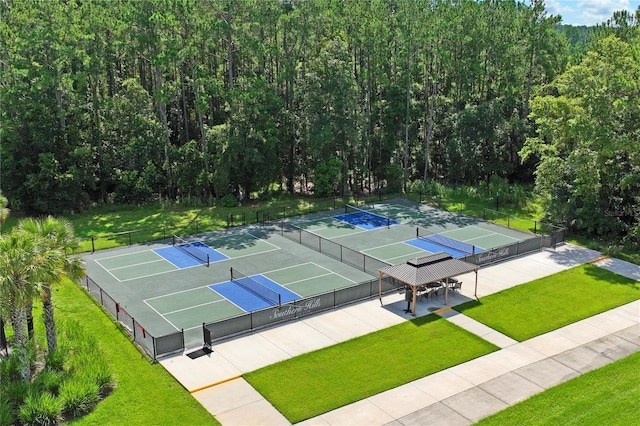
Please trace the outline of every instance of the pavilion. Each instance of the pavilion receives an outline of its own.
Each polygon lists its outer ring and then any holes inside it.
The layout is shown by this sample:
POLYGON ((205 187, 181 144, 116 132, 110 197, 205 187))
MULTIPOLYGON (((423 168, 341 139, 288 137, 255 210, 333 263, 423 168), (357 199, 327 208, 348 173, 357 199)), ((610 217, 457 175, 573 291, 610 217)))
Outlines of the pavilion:
POLYGON ((454 258, 448 253, 441 252, 422 257, 410 259, 406 263, 388 266, 379 270, 379 297, 382 304, 382 279, 386 276, 402 283, 412 291, 412 315, 415 316, 416 304, 417 296, 419 289, 425 288, 434 283, 443 283, 445 291, 445 304, 448 303, 449 280, 458 275, 474 271, 475 273, 475 286, 474 295, 477 299, 477 279, 479 266, 454 258))

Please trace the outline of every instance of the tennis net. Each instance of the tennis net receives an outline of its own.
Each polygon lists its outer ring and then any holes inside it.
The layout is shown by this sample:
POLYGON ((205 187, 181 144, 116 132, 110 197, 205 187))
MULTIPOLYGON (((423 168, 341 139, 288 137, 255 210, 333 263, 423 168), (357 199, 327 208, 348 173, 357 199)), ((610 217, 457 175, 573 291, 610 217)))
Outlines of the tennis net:
POLYGON ((232 267, 231 270, 231 281, 234 282, 247 290, 268 301, 281 306, 281 294, 276 291, 241 273, 232 267))
POLYGON ((418 238, 432 242, 439 245, 447 247, 452 248, 458 251, 469 254, 474 254, 476 251, 476 246, 466 243, 453 239, 447 237, 439 234, 432 234, 425 231, 421 231, 423 232, 422 236, 420 228, 417 228, 416 232, 418 238))
POLYGON ((173 235, 173 246, 179 249, 199 261, 203 264, 209 267, 210 263, 209 254, 202 250, 197 247, 196 243, 191 243, 178 236, 173 235))
POLYGON ((352 214, 366 217, 368 222, 372 222, 377 225, 382 225, 390 227, 391 223, 397 223, 388 217, 366 210, 357 207, 349 204, 345 204, 345 214, 352 214))

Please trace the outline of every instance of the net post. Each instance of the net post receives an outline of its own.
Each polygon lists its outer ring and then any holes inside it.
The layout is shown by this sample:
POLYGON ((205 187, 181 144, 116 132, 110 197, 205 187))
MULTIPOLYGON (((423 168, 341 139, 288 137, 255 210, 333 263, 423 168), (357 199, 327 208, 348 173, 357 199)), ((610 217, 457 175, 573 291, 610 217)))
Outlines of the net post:
POLYGON ((416 227, 416 238, 420 237, 419 236, 419 227, 416 227))
POLYGON ((233 272, 233 267, 230 267, 230 278, 232 282, 234 277, 233 272))
POLYGON ((95 253, 95 249, 94 236, 92 236, 91 239, 92 249, 92 253, 95 253))
POLYGON ((174 235, 172 235, 172 245, 175 246, 176 244, 176 236, 174 235))
POLYGON ((206 260, 207 258, 206 266, 209 267, 210 265, 210 256, 207 252, 207 256, 206 260))

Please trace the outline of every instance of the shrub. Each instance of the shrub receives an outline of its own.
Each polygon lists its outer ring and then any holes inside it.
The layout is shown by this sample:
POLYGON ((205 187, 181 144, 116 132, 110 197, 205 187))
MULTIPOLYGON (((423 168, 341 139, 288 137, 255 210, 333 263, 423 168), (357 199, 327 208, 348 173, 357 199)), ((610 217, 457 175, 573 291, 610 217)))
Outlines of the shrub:
POLYGON ((19 420, 25 425, 35 425, 42 426, 59 424, 62 420, 61 411, 61 402, 48 392, 37 394, 30 394, 20 408, 19 413, 19 420))
POLYGON ((17 412, 18 408, 22 405, 29 395, 30 383, 20 380, 15 381, 0 381, 0 391, 2 398, 3 405, 6 404, 17 412))
POLYGON ((85 414, 92 410, 99 401, 99 390, 98 385, 86 377, 76 377, 74 379, 64 382, 60 388, 60 393, 59 395, 62 407, 62 411, 68 416, 75 417, 85 414))
POLYGON ((3 397, 0 401, 0 425, 11 425, 15 424, 15 420, 11 408, 5 401, 3 397))
POLYGON ((49 392, 54 395, 58 395, 60 387, 65 378, 65 374, 60 371, 53 371, 48 369, 44 369, 37 375, 33 381, 32 385, 32 389, 38 392, 49 392))
POLYGON ((238 206, 238 201, 236 197, 232 194, 227 194, 220 199, 220 203, 223 207, 227 207, 229 208, 238 206))
POLYGON ((12 353, 9 357, 0 358, 0 384, 9 382, 14 381, 21 381, 20 370, 20 362, 16 354, 12 353))
POLYGON ((113 376, 110 368, 106 361, 102 360, 94 366, 92 373, 93 375, 94 382, 97 386, 101 395, 105 395, 109 389, 110 390, 113 385, 113 376))
POLYGON ((45 362, 46 369, 51 371, 62 372, 64 371, 65 362, 69 354, 67 349, 62 347, 58 347, 58 349, 52 351, 47 354, 45 362))

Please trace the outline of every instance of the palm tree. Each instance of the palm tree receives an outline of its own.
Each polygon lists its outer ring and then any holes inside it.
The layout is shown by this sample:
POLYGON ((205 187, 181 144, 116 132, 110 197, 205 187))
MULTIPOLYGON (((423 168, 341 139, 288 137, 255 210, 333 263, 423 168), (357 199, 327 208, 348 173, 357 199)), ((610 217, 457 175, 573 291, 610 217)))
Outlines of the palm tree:
POLYGON ((26 310, 35 293, 34 283, 40 282, 46 267, 46 259, 41 258, 34 239, 17 229, 13 229, 10 233, 0 237, 0 311, 7 314, 14 332, 14 350, 21 365, 21 376, 26 382, 30 377, 30 362, 28 352, 28 340, 25 332, 26 310))
POLYGON ((65 219, 48 216, 43 219, 22 219, 17 227, 32 236, 40 251, 57 260, 41 282, 36 283, 36 290, 43 303, 43 314, 48 350, 51 352, 57 348, 56 328, 53 308, 51 286, 58 283, 64 278, 76 280, 85 275, 81 259, 73 255, 79 246, 79 241, 74 235, 72 223, 65 219))
POLYGON ((2 195, 1 190, 0 193, 0 235, 1 233, 1 229, 4 222, 8 216, 11 210, 7 208, 8 202, 7 198, 2 195))
MULTIPOLYGON (((4 223, 10 212, 10 209, 7 208, 8 203, 8 199, 2 195, 2 193, 0 190, 0 236, 2 232, 2 226, 4 223)), ((7 343, 5 334, 4 323, 2 315, 1 304, 0 306, 0 350, 7 348, 7 343)))

